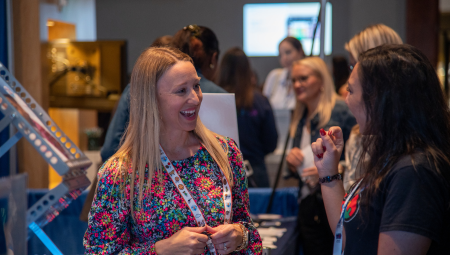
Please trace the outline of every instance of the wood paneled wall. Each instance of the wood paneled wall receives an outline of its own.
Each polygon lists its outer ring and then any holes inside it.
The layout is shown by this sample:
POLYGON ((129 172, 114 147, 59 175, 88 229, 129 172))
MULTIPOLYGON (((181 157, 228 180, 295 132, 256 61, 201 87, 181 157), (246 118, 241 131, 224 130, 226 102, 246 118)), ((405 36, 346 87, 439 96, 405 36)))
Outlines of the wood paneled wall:
MULTIPOLYGON (((35 100, 46 110, 48 110, 49 99, 48 96, 48 88, 42 84, 41 65, 41 52, 39 28, 39 0, 13 0, 12 3, 13 35, 14 55, 14 75, 35 100)), ((18 152, 18 161, 19 173, 28 172, 29 188, 48 188, 48 165, 35 149, 25 140, 21 139, 18 144, 17 148, 18 152)))
POLYGON ((434 67, 436 67, 438 60, 438 54, 439 22, 439 0, 406 0, 406 43, 414 46, 421 50, 427 56, 434 67))

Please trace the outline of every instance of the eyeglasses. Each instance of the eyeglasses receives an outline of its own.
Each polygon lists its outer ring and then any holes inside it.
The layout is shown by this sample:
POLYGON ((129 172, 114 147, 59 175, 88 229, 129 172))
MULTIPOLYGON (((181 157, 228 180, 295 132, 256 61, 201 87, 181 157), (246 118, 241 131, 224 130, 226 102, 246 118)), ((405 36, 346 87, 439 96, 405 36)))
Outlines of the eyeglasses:
POLYGON ((198 25, 194 24, 191 24, 193 25, 189 25, 183 28, 183 30, 191 32, 192 36, 196 37, 200 36, 200 28, 198 25))
POLYGON ((313 75, 314 74, 310 74, 305 76, 292 77, 291 81, 292 81, 293 84, 298 81, 299 83, 303 83, 307 81, 309 78, 309 77, 313 75))

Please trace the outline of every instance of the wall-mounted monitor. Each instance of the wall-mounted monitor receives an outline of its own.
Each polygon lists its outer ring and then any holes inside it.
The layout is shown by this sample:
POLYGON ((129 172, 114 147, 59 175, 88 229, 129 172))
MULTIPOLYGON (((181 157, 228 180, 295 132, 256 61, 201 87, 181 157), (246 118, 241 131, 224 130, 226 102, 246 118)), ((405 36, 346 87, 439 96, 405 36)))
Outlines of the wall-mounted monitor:
MULTIPOLYGON (((251 57, 264 56, 278 56, 278 46, 282 39, 288 36, 292 36, 298 38, 301 42, 306 55, 310 55, 311 51, 314 31, 318 20, 318 16, 320 9, 320 3, 317 2, 305 3, 274 3, 252 4, 245 4, 243 10, 244 30, 244 50, 247 55, 251 57)), ((328 2, 326 6, 325 23, 325 42, 324 49, 326 56, 332 53, 332 5, 328 2)), ((313 51, 313 55, 319 55, 320 51, 320 31, 321 27, 319 23, 315 37, 313 51)))

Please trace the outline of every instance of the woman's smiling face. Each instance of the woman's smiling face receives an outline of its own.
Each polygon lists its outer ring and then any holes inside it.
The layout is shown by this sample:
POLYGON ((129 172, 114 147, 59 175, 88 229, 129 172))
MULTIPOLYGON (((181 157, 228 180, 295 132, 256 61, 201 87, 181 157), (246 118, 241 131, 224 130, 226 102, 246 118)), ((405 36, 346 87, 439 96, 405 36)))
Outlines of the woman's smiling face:
POLYGON ((170 130, 191 131, 195 129, 197 121, 198 113, 202 100, 202 94, 199 83, 200 79, 198 76, 193 64, 187 61, 179 61, 164 73, 157 83, 157 94, 159 111, 162 122, 160 128, 162 130, 170 130))
POLYGON ((321 79, 317 76, 313 69, 305 65, 301 64, 295 64, 292 69, 291 73, 293 85, 296 95, 297 100, 303 103, 307 103, 310 101, 316 100, 320 95, 323 88, 323 83, 321 79))

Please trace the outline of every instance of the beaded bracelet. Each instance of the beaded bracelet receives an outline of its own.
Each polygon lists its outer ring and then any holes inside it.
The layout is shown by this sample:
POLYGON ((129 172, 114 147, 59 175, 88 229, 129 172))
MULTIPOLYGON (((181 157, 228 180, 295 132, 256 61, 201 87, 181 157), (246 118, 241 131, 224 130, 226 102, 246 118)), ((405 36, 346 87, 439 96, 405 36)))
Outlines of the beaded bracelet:
POLYGON ((319 183, 323 184, 324 183, 329 183, 335 180, 341 180, 343 179, 341 174, 339 173, 337 174, 332 176, 328 176, 321 178, 319 178, 319 183))
POLYGON ((247 247, 248 245, 248 231, 246 227, 242 224, 241 223, 237 223, 241 229, 243 234, 242 244, 236 248, 235 252, 239 251, 247 247))

